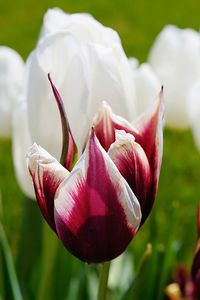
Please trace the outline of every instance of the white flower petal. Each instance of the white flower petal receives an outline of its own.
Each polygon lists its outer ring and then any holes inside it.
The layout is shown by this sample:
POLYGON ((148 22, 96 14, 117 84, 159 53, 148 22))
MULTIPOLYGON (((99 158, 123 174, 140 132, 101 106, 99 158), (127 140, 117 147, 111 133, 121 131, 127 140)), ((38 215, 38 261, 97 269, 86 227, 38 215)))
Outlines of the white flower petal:
POLYGON ((192 83, 200 77, 200 34, 192 29, 180 29, 171 25, 164 28, 158 36, 151 50, 149 57, 149 61, 164 87, 166 103, 166 125, 171 127, 180 128, 187 128, 189 125, 189 120, 187 106, 187 95, 192 83))
POLYGON ((4 46, 0 46, 0 137, 11 137, 12 109, 21 91, 23 83, 24 67, 24 63, 22 59, 18 53, 12 49, 4 46))
POLYGON ((19 184, 23 192, 30 198, 35 199, 35 195, 30 175, 28 171, 26 160, 26 152, 28 148, 32 143, 29 131, 27 111, 27 107, 26 102, 22 100, 16 104, 14 109, 12 123, 13 127, 12 134, 12 145, 13 159, 15 170, 16 177, 19 184))

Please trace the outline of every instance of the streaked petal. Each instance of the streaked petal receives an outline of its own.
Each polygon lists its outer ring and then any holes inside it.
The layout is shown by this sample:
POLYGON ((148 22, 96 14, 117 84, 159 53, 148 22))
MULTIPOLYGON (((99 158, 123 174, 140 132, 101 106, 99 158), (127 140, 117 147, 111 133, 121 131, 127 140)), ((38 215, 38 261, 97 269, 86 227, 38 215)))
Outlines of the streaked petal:
POLYGON ((60 114, 62 126, 62 143, 63 143, 62 147, 62 151, 61 158, 60 160, 62 164, 66 169, 71 170, 74 164, 78 154, 77 147, 74 141, 74 140, 69 124, 67 116, 65 111, 64 104, 60 95, 58 91, 53 83, 51 79, 50 74, 48 74, 48 78, 50 82, 52 89, 53 93, 55 97, 60 114))
POLYGON ((121 175, 112 161, 99 143, 92 131, 84 153, 67 179, 61 185, 56 193, 55 206, 55 222, 58 235, 67 249, 74 255, 80 259, 87 262, 100 262, 113 259, 123 252, 136 232, 139 226, 141 218, 140 206, 136 198, 127 183, 121 175))
MULTIPOLYGON (((193 262, 191 271, 192 279, 195 285, 196 289, 196 294, 197 294, 199 298, 200 296, 200 245, 198 245, 198 248, 193 262)), ((198 297, 197 299, 199 299, 198 297)))
POLYGON ((153 197, 155 197, 157 190, 159 176, 162 158, 163 148, 163 116, 164 110, 163 93, 162 89, 160 93, 154 104, 147 112, 143 114, 134 122, 133 121, 133 125, 139 132, 139 137, 140 138, 136 137, 136 141, 140 144, 145 152, 149 162, 153 178, 153 197))
POLYGON ((200 240, 200 205, 199 203, 197 210, 197 226, 198 236, 200 240))
POLYGON ((154 200, 151 196, 152 184, 152 176, 150 167, 149 162, 144 151, 140 145, 136 143, 134 137, 130 134, 128 134, 123 131, 116 131, 116 141, 111 146, 108 153, 122 175, 126 180, 129 185, 136 196, 140 204, 142 213, 142 220, 141 224, 145 221, 152 207, 154 200))
POLYGON ((97 113, 93 121, 94 129, 95 129, 95 133, 103 148, 107 151, 112 143, 115 141, 115 130, 124 130, 129 133, 134 134, 132 135, 137 136, 138 134, 137 130, 126 120, 123 118, 114 114, 111 109, 109 105, 105 102, 103 102, 101 107, 97 113))
POLYGON ((55 227, 54 216, 54 198, 56 191, 58 187, 64 179, 68 176, 69 172, 54 158, 46 151, 41 147, 34 143, 33 146, 29 148, 27 155, 29 162, 28 166, 30 174, 31 174, 35 190, 36 198, 38 202, 41 211, 44 217, 53 230, 56 231, 55 227))

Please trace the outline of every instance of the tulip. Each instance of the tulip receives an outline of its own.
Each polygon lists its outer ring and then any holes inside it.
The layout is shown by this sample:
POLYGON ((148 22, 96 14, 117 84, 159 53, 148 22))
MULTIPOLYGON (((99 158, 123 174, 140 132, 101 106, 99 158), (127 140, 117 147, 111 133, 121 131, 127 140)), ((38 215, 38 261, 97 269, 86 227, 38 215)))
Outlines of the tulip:
POLYGON ((166 108, 166 112, 165 117, 167 126, 180 129, 188 128, 190 124, 189 119, 187 102, 187 98, 189 90, 194 81, 196 81, 200 76, 200 37, 199 33, 191 29, 180 29, 175 26, 167 25, 161 32, 156 39, 149 54, 149 62, 165 88, 166 108))
POLYGON ((0 78, 0 138, 11 138, 11 131, 12 109, 16 100, 20 93, 22 89, 23 81, 24 63, 22 59, 18 53, 14 50, 10 48, 4 46, 0 46, 0 71, 1 69, 0 78))
POLYGON ((30 136, 28 120, 27 109, 27 104, 25 100, 21 97, 17 102, 14 108, 12 118, 12 136, 13 136, 12 140, 12 144, 13 160, 15 171, 16 177, 20 186, 24 192, 29 198, 34 199, 35 195, 32 183, 28 172, 26 163, 25 156, 27 149, 32 143, 31 136, 30 136))
POLYGON ((24 193, 30 197, 34 197, 34 192, 27 174, 25 159, 25 145, 29 146, 35 141, 48 151, 59 161, 62 145, 61 126, 52 94, 49 90, 49 85, 46 74, 50 71, 64 99, 64 105, 67 110, 70 125, 80 156, 93 116, 101 104, 102 100, 107 101, 114 111, 131 121, 141 112, 145 111, 154 101, 155 96, 158 92, 160 87, 158 80, 150 67, 146 64, 139 66, 135 59, 128 60, 122 48, 118 34, 113 30, 102 25, 91 16, 87 14, 77 14, 69 15, 58 9, 51 9, 45 14, 40 38, 35 49, 29 57, 26 63, 26 80, 22 97, 26 103, 23 106, 23 113, 28 115, 23 117, 21 108, 22 104, 16 106, 15 113, 18 117, 14 119, 13 150, 17 179, 24 193), (25 118, 27 125, 23 124, 25 118))
POLYGON ((66 165, 66 161, 73 161, 76 152, 72 149, 76 149, 75 144, 60 95, 51 81, 52 88, 59 108, 62 123, 63 135, 63 148, 66 156, 62 165, 43 148, 34 144, 29 150, 27 155, 29 162, 28 166, 33 182, 38 203, 43 216, 67 249, 78 258, 89 263, 94 262, 103 262, 113 259, 122 253, 126 248, 136 233, 139 227, 146 219, 152 207, 157 189, 162 153, 162 121, 163 107, 160 94, 159 99, 151 109, 135 122, 135 127, 123 118, 114 114, 109 106, 104 103, 94 119, 82 155, 70 172, 71 165, 66 165))
MULTIPOLYGON (((28 105, 28 115, 31 135, 33 140, 40 144, 58 159, 59 158, 62 145, 62 139, 55 130, 56 127, 59 133, 61 128, 55 105, 48 87, 47 73, 51 73, 56 84, 65 101, 64 105, 68 108, 68 116, 71 127, 79 152, 84 143, 89 125, 102 100, 106 100, 113 108, 119 114, 130 119, 135 111, 135 92, 131 69, 127 58, 123 50, 118 36, 116 32, 102 25, 88 16, 78 14, 73 16, 73 23, 69 22, 68 26, 65 30, 56 32, 43 37, 39 42, 37 46, 28 59, 29 69, 26 97, 28 105), (47 127, 42 125, 49 115, 51 116, 51 121, 47 127), (90 23, 90 27, 87 26, 89 17, 90 23), (98 23, 98 30, 95 30, 98 23), (77 115, 79 119, 77 123, 77 115)), ((66 14, 66 18, 72 18, 66 14)))
POLYGON ((135 63, 132 58, 129 62, 131 63, 133 71, 133 80, 135 87, 136 100, 137 100, 135 103, 137 115, 138 116, 148 109, 147 108, 151 106, 154 101, 157 91, 159 91, 161 85, 159 80, 152 68, 150 64, 146 63, 144 63, 140 65, 136 65, 136 61, 135 63))
POLYGON ((121 43, 117 32, 110 28, 104 26, 94 19, 91 15, 87 13, 83 13, 69 14, 65 12, 58 8, 54 8, 52 9, 48 9, 44 16, 43 20, 43 24, 41 29, 39 43, 41 38, 45 37, 49 35, 63 31, 67 32, 76 38, 80 41, 84 43, 95 43, 107 46, 114 43, 121 43))

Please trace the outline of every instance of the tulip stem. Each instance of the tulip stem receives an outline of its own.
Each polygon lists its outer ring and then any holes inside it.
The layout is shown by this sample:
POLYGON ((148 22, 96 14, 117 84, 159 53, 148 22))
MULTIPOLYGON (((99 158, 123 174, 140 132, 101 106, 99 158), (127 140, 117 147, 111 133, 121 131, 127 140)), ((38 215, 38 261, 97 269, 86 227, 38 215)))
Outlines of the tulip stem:
POLYGON ((110 263, 112 262, 108 261, 110 262, 106 262, 102 264, 100 276, 99 282, 99 286, 97 300, 104 300, 106 299, 107 287, 108 279, 109 275, 110 263))

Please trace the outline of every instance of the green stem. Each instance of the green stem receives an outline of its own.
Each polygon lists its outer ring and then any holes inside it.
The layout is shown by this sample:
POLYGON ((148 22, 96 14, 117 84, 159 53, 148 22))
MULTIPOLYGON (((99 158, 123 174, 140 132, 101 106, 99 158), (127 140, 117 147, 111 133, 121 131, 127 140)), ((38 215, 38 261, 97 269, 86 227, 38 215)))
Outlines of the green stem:
POLYGON ((46 223, 44 223, 44 227, 43 252, 42 257, 43 255, 42 263, 41 278, 40 285, 38 291, 37 299, 40 300, 48 299, 49 288, 51 284, 51 280, 54 267, 59 244, 59 241, 57 237, 51 230, 46 223))
POLYGON ((108 261, 110 262, 106 262, 102 264, 101 272, 99 282, 99 286, 97 300, 105 300, 106 298, 107 290, 107 286, 109 274, 110 264, 112 262, 108 261))

